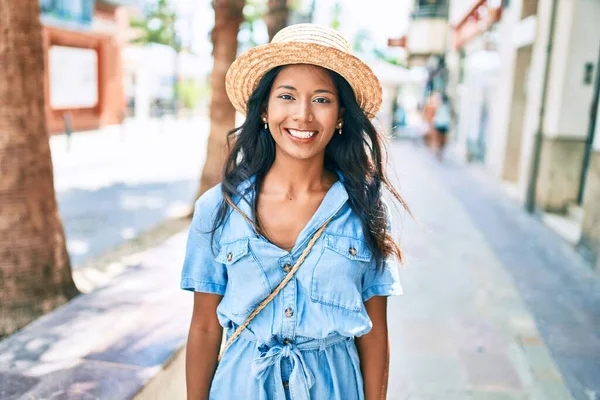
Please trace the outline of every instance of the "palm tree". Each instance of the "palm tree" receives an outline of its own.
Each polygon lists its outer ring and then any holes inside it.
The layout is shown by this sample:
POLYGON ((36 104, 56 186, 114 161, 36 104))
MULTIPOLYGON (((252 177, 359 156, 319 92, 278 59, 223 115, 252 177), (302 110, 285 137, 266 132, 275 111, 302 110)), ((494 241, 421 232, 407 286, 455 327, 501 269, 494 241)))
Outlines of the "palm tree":
POLYGON ((45 313, 66 302, 78 293, 72 279, 69 257, 66 248, 65 237, 57 206, 53 182, 53 171, 46 125, 44 97, 44 58, 39 10, 39 0, 0 0, 0 24, 3 28, 0 37, 0 59, 2 63, 0 78, 0 192, 0 337, 8 335, 45 313))
POLYGON ((211 76, 211 91, 210 118, 211 126, 208 140, 206 160, 201 176, 200 187, 196 197, 200 197, 204 192, 220 182, 222 175, 222 170, 226 156, 226 133, 235 127, 235 110, 230 102, 225 90, 225 76, 229 67, 236 58, 238 43, 237 37, 240 25, 243 20, 243 9, 245 4, 245 0, 213 0, 212 4, 215 14, 215 24, 211 33, 214 64, 211 76))
POLYGON ((289 9, 288 0, 268 0, 268 7, 269 11, 265 18, 266 23, 269 36, 270 41, 276 33, 280 30, 288 25, 289 9))

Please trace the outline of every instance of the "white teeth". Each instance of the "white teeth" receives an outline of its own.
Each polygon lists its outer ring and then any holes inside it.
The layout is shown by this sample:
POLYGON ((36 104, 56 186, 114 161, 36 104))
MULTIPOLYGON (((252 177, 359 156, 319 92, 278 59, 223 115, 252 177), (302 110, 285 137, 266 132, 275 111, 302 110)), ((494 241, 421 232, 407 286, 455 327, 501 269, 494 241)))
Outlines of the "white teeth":
POLYGON ((314 131, 302 131, 290 129, 288 129, 288 132, 293 136, 298 138, 302 138, 304 139, 312 137, 316 132, 314 131))

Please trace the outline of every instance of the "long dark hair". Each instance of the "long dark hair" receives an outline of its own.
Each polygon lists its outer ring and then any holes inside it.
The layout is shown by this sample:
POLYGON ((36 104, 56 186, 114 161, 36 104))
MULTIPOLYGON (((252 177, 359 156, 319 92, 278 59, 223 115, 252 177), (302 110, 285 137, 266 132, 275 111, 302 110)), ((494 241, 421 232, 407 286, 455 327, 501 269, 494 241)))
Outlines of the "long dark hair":
MULTIPOLYGON (((382 200, 382 186, 388 189, 395 199, 410 213, 409 209, 400 195, 390 183, 385 173, 385 163, 387 159, 387 152, 382 134, 378 132, 358 105, 354 92, 348 82, 336 72, 327 70, 337 90, 340 106, 344 109, 343 120, 343 135, 334 135, 325 150, 324 168, 334 171, 340 171, 344 178, 343 183, 348 195, 349 205, 361 220, 366 243, 376 258, 377 268, 381 267, 383 258, 394 255, 400 262, 404 261, 403 253, 392 237, 387 225, 387 220, 389 212, 382 200)), ((256 217, 256 196, 245 196, 249 193, 258 193, 263 179, 275 160, 275 143, 271 135, 262 128, 261 114, 265 109, 274 80, 284 65, 271 70, 264 75, 249 99, 246 118, 241 126, 228 132, 227 140, 230 151, 225 163, 222 182, 222 192, 224 200, 220 206, 213 224, 211 241, 214 240, 214 233, 224 222, 230 212, 236 210, 252 225, 258 234, 263 234, 259 224, 241 211, 231 198, 238 195, 251 206, 256 217), (238 192, 238 185, 254 176, 254 182, 242 192, 238 192)))

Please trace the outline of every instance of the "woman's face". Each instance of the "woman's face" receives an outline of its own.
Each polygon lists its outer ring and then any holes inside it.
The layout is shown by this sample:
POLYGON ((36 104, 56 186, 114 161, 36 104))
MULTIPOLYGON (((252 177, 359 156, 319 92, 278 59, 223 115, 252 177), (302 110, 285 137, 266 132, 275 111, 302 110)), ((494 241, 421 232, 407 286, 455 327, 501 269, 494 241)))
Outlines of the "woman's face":
POLYGON ((311 65, 291 65, 283 68, 276 77, 269 95, 267 107, 262 116, 267 119, 269 130, 276 144, 276 150, 278 157, 284 154, 292 158, 306 160, 318 156, 323 157, 325 149, 342 120, 340 106, 337 91, 329 75, 325 69, 311 65))

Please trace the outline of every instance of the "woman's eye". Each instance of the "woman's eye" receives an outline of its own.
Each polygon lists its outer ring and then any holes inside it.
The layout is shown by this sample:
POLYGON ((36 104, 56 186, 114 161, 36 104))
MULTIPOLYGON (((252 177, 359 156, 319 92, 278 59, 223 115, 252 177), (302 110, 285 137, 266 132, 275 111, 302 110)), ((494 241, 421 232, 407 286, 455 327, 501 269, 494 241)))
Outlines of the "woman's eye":
POLYGON ((279 96, 278 97, 285 100, 293 100, 293 97, 291 95, 285 94, 283 94, 279 96))
POLYGON ((330 103, 331 101, 329 99, 325 98, 318 98, 314 99, 315 102, 320 103, 330 103))

